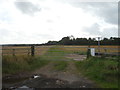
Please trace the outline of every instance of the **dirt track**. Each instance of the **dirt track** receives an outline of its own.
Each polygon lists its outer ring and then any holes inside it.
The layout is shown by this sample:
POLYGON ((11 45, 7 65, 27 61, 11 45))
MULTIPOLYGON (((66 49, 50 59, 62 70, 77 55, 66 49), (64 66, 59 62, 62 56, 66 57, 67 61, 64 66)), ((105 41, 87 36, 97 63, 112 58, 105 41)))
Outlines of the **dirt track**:
MULTIPOLYGON (((9 87, 14 88, 12 87, 17 88, 23 86, 31 87, 36 88, 93 88, 97 86, 91 81, 81 75, 82 74, 78 72, 74 64, 74 62, 70 61, 66 61, 68 62, 68 66, 65 71, 57 71, 53 69, 54 63, 52 62, 45 66, 31 73, 26 73, 13 76, 9 77, 11 76, 6 77, 9 79, 8 80, 12 78, 10 77, 14 77, 11 79, 16 80, 18 80, 15 78, 25 78, 25 80, 20 81, 22 82, 16 83, 4 83, 3 81, 3 87, 11 88, 9 87), (35 75, 36 75, 40 76, 37 78, 33 78, 31 77, 35 75)), ((3 80, 7 78, 5 77, 4 79, 3 77, 3 80)))

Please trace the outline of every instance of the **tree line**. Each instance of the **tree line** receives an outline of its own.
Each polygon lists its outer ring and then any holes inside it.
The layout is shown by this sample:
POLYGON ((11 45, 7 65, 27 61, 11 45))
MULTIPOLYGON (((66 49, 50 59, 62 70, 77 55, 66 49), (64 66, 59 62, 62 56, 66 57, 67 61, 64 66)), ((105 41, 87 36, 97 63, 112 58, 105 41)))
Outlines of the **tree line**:
MULTIPOLYGON (((78 38, 74 39, 76 38, 71 38, 71 36, 66 36, 68 37, 63 37, 61 40, 57 41, 49 41, 43 45, 98 45, 98 41, 97 38, 78 38)), ((116 37, 112 37, 108 38, 104 38, 100 40, 99 39, 100 45, 119 45, 120 43, 120 38, 116 37)))
MULTIPOLYGON (((73 37, 69 36, 66 36, 68 37, 63 37, 61 40, 57 41, 48 41, 47 43, 39 44, 8 44, 0 45, 1 46, 30 46, 34 45, 35 46, 50 45, 98 45, 98 41, 97 38, 75 38, 72 36, 73 37)), ((118 37, 111 37, 109 38, 104 38, 100 40, 100 45, 120 45, 120 38, 118 37)))

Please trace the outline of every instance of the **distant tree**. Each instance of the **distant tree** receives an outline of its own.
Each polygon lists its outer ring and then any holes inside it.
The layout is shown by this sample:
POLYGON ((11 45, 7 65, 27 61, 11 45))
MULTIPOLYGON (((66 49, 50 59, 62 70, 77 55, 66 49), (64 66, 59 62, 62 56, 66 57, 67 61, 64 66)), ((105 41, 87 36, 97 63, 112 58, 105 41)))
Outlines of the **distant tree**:
POLYGON ((70 37, 66 36, 68 37, 63 37, 59 42, 60 44, 65 45, 69 45, 70 43, 70 37))
MULTIPOLYGON (((57 41, 49 41, 44 45, 58 45, 56 44, 63 45, 98 45, 98 41, 94 38, 87 38, 89 39, 85 38, 76 38, 76 39, 72 36, 66 36, 68 37, 63 37, 61 40, 57 41)), ((120 38, 115 37, 110 37, 109 39, 107 38, 103 38, 101 41, 100 39, 100 44, 103 45, 120 45, 120 38)))
POLYGON ((57 45, 58 42, 56 41, 48 41, 47 45, 57 45))

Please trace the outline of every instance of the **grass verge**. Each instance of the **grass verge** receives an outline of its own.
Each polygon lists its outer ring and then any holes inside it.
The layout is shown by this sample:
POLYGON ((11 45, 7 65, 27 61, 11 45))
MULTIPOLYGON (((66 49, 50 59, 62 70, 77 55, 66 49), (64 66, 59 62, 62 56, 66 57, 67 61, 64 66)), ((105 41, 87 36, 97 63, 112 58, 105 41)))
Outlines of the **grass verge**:
POLYGON ((48 60, 44 60, 43 58, 37 56, 33 57, 29 56, 30 57, 26 56, 14 56, 16 57, 10 56, 3 56, 2 61, 2 73, 8 74, 12 74, 25 71, 32 71, 45 65, 49 63, 49 61, 48 60))
POLYGON ((110 59, 96 57, 92 57, 88 59, 83 61, 76 61, 75 64, 79 71, 83 73, 82 74, 86 76, 92 80, 93 80, 98 84, 100 88, 118 88, 118 60, 116 59, 108 58, 110 59))

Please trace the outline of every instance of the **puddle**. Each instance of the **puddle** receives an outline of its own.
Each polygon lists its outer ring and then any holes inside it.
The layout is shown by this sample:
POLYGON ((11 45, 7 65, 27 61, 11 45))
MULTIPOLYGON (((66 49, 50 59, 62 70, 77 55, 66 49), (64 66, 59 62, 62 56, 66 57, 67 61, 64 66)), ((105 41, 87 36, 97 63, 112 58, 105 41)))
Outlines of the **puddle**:
POLYGON ((20 87, 19 87, 13 90, 24 90, 22 89, 27 90, 34 90, 34 88, 31 88, 25 85, 20 87))
POLYGON ((75 59, 73 60, 79 61, 82 59, 75 59))

